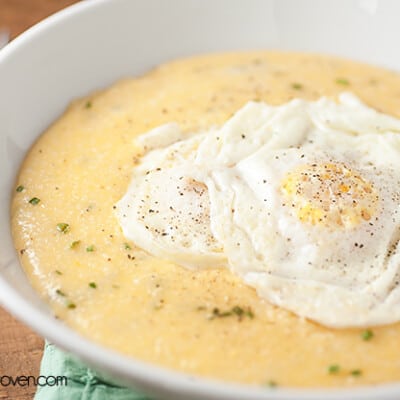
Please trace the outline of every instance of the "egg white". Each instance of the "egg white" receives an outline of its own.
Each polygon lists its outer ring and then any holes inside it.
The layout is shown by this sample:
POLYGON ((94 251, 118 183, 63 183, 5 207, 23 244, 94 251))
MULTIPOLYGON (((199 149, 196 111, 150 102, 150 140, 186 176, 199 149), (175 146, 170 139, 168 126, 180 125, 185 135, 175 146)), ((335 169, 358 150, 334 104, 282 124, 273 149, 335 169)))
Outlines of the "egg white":
POLYGON ((398 246, 400 229, 400 121, 369 108, 352 94, 341 94, 338 103, 325 97, 313 103, 297 99, 277 107, 255 102, 248 103, 221 127, 206 132, 183 134, 177 125, 168 124, 139 137, 137 144, 141 145, 145 153, 139 165, 134 169, 131 183, 125 195, 117 204, 117 216, 126 237, 151 254, 190 268, 226 267, 256 289, 259 296, 294 313, 332 327, 359 326, 390 323, 400 320, 400 252, 398 246), (332 188, 324 181, 318 186, 319 175, 313 171, 332 171, 332 188), (298 189, 295 193, 285 191, 291 185, 298 189), (320 185, 325 191, 318 193, 320 185))

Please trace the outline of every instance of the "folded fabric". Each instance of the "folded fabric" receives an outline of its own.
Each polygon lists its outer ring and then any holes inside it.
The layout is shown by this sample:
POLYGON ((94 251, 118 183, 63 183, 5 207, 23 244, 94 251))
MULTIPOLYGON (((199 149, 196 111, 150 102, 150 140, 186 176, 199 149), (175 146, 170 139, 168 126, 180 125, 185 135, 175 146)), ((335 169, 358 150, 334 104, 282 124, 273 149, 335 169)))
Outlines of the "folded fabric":
POLYGON ((61 399, 73 400, 151 400, 149 398, 131 389, 126 388, 111 384, 103 379, 100 375, 67 353, 63 352, 51 343, 46 342, 40 370, 40 375, 46 377, 67 377, 67 383, 50 385, 54 380, 49 384, 41 386, 37 385, 37 390, 34 400, 63 400, 61 399))

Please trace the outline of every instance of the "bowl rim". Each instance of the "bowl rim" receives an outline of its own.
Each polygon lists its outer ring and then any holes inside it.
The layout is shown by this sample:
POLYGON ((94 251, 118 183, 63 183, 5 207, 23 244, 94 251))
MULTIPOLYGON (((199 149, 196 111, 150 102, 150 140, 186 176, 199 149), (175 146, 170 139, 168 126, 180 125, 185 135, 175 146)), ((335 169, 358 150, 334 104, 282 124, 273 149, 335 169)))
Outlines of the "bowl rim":
MULTIPOLYGON (((376 386, 363 386, 352 388, 291 388, 279 387, 269 390, 265 387, 220 381, 186 374, 182 372, 172 370, 127 356, 97 344, 86 338, 20 296, 17 290, 13 288, 2 275, 0 269, 0 303, 6 310, 35 331, 61 348, 72 353, 91 365, 129 382, 146 391, 154 391, 160 393, 176 394, 197 399, 220 399, 241 400, 245 398, 249 400, 273 399, 287 400, 338 399, 374 399, 384 396, 392 396, 400 393, 400 383, 381 384, 376 386)), ((51 15, 28 29, 13 40, 0 50, 0 64, 21 48, 38 39, 49 30, 55 28, 60 21, 72 19, 77 15, 112 2, 117 3, 117 0, 84 0, 69 6, 51 15)), ((19 261, 14 250, 15 259, 19 261)), ((9 212, 10 216, 10 204, 8 204, 9 212)))

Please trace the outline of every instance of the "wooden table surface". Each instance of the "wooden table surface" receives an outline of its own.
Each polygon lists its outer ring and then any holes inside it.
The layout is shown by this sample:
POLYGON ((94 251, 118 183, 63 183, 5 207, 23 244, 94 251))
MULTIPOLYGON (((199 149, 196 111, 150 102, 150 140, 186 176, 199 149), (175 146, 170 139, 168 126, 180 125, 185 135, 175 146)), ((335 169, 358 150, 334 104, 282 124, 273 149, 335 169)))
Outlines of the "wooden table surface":
MULTIPOLYGON (((43 339, 38 336, 27 327, 14 319, 13 317, 0 307, 0 378, 5 375, 15 377, 23 375, 29 375, 38 376, 43 346, 43 339)), ((10 34, 10 38, 12 39, 31 26, 51 14, 67 6, 77 2, 77 0, 0 0, 0 29, 6 29, 10 34)), ((31 400, 35 392, 36 388, 32 386, 24 387, 11 385, 4 387, 0 385, 0 399, 21 400, 31 400)))

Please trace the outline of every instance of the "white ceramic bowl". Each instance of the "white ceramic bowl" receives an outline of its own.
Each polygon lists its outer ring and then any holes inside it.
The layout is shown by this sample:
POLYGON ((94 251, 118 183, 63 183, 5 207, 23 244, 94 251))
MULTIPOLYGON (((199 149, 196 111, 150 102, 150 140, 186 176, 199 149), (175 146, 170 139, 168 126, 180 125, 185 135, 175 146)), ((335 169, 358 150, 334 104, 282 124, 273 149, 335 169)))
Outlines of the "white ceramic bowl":
POLYGON ((191 377, 128 358, 98 346, 83 338, 55 319, 30 286, 21 268, 13 248, 9 225, 10 215, 9 205, 19 165, 32 143, 49 124, 60 115, 71 100, 112 83, 119 78, 136 75, 160 63, 177 57, 215 51, 270 48, 312 51, 335 54, 394 68, 400 69, 400 54, 398 50, 400 3, 396 0, 171 0, 88 0, 71 7, 47 19, 29 30, 0 51, 0 301, 7 309, 43 336, 76 355, 107 375, 163 400, 207 400, 326 399, 375 399, 384 400, 400 398, 400 384, 345 390, 301 390, 278 388, 273 390, 229 384, 191 377))

